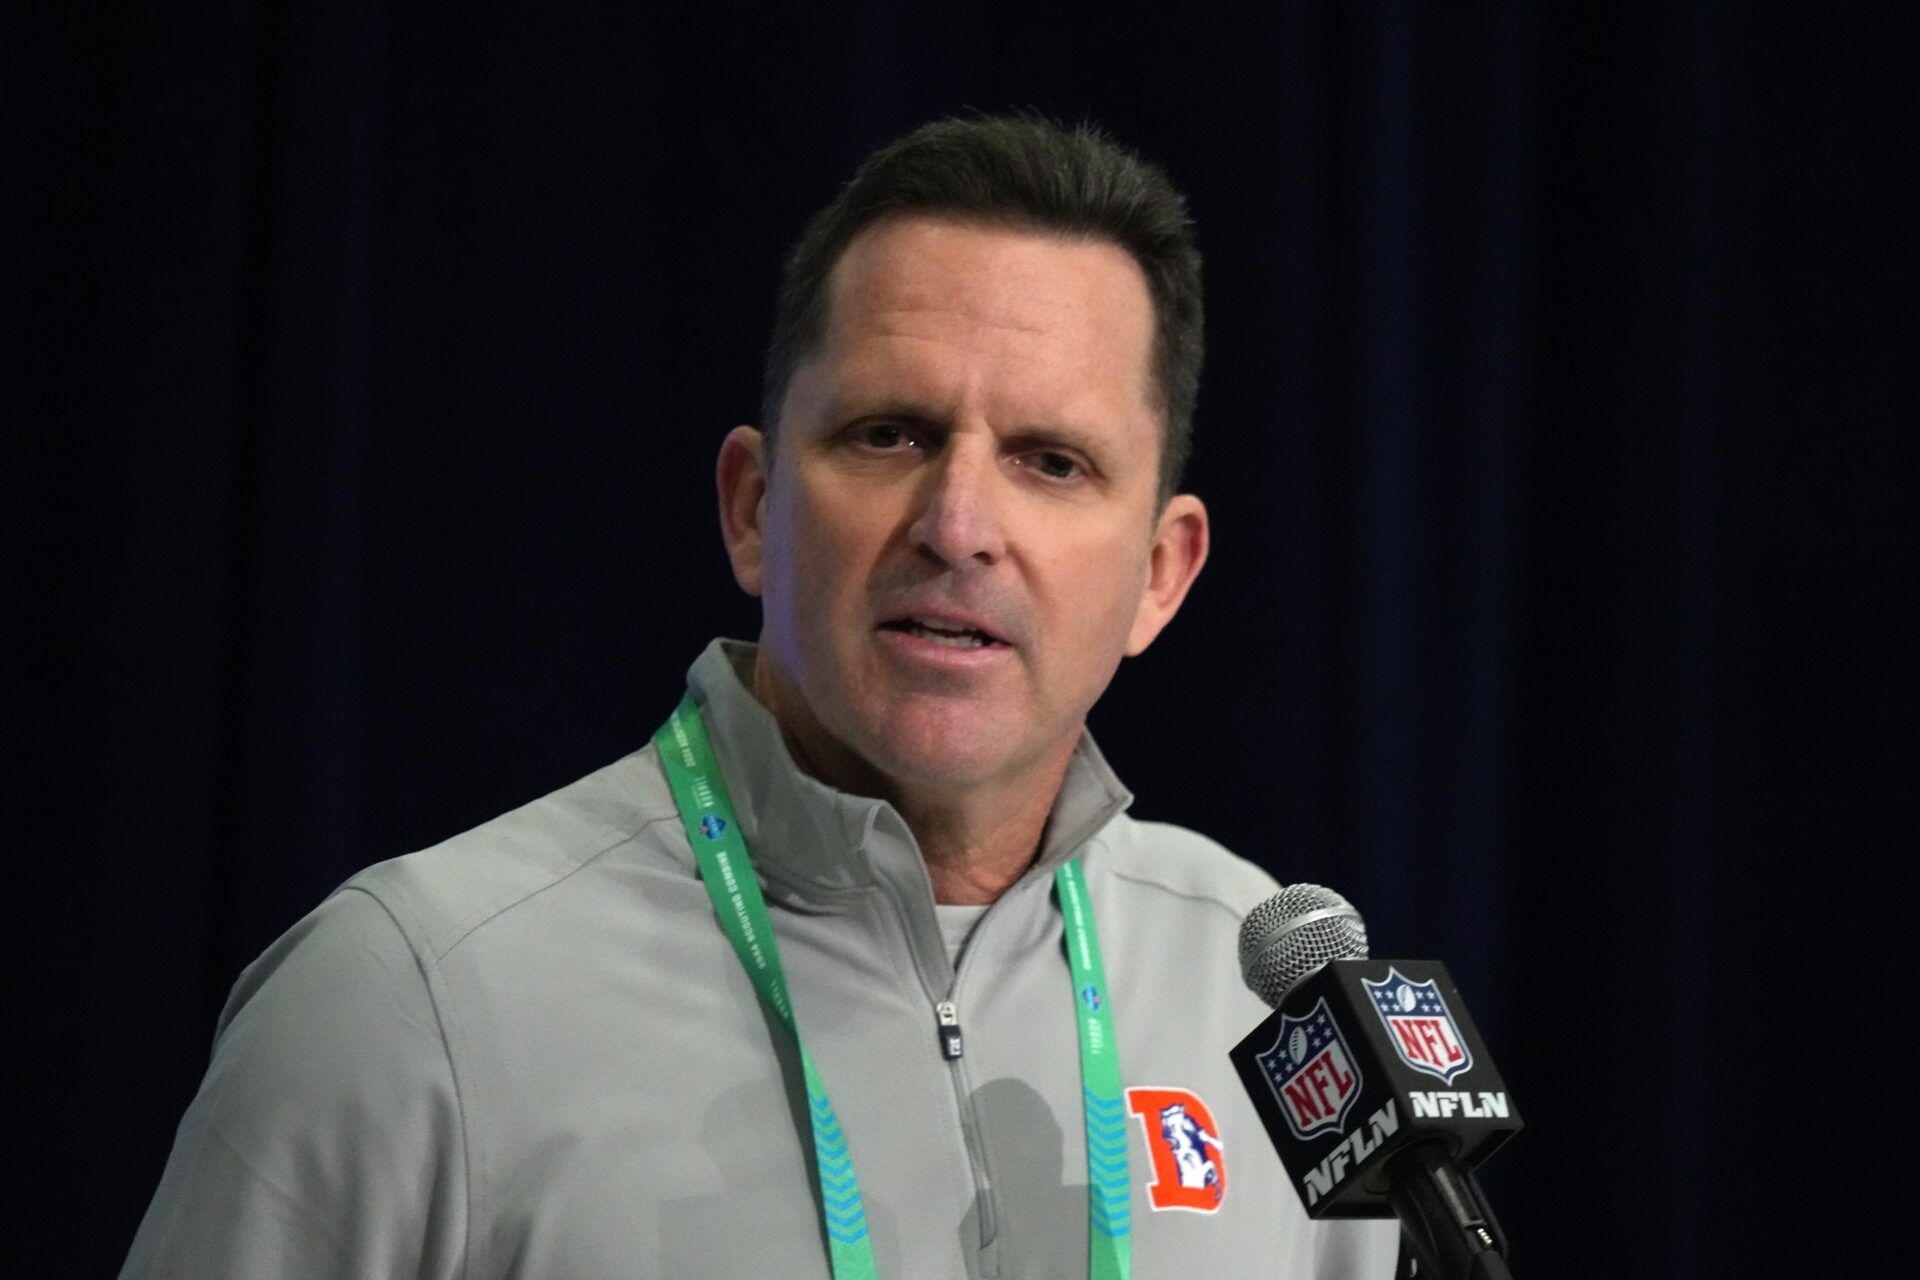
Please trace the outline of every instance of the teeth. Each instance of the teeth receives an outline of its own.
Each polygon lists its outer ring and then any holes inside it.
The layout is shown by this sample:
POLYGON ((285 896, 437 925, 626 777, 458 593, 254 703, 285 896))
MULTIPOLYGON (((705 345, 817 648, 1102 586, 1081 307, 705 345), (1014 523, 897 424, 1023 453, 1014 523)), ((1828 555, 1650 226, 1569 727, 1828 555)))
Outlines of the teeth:
POLYGON ((910 619, 905 626, 909 632, 929 641, 948 647, 965 649, 985 646, 988 642, 985 636, 974 630, 962 628, 949 628, 919 619, 910 619))

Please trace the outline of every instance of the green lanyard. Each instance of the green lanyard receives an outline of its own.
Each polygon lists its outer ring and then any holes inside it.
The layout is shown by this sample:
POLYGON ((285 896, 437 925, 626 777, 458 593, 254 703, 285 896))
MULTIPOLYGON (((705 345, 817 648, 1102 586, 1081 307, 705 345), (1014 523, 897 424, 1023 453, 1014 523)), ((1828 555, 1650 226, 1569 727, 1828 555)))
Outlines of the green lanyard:
MULTIPOLYGON (((831 1266, 835 1280, 878 1280, 868 1226, 850 1155, 829 1098, 800 1037, 774 932, 727 790, 695 702, 688 693, 654 739, 716 914, 760 997, 793 1035, 804 1074, 831 1266)), ((1124 1106, 1109 1001, 1096 930, 1076 858, 1059 867, 1054 876, 1066 931, 1080 1048, 1089 1177, 1089 1275, 1092 1280, 1128 1280, 1130 1273, 1130 1198, 1124 1106)))

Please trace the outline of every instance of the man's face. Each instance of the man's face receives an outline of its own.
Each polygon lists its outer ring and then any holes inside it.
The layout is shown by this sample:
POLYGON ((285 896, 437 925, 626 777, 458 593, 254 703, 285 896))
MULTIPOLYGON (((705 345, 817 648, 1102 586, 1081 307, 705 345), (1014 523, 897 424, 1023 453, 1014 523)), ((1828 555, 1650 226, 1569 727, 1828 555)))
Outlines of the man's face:
POLYGON ((897 784, 960 790, 1061 766, 1122 656, 1143 651, 1176 609, 1205 552, 1205 511, 1188 495, 1159 510, 1157 489, 1162 430, 1150 379, 1154 316, 1145 278, 1131 256, 1114 244, 908 217, 875 225, 850 243, 831 278, 829 320, 822 348, 793 375, 770 461, 756 432, 736 431, 733 499, 725 450, 720 472, 731 554, 742 586, 764 598, 762 664, 787 732, 851 755, 897 784), (740 449, 753 450, 759 472, 740 463, 740 449))

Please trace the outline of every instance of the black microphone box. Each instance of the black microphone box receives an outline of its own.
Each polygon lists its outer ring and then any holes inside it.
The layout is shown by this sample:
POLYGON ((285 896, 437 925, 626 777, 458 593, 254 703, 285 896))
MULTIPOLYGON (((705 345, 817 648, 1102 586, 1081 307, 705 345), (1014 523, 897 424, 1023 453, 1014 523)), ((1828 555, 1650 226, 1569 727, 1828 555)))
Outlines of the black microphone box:
POLYGON ((1384 1170, 1394 1153, 1421 1139, 1444 1138, 1461 1168, 1470 1170, 1522 1126, 1518 1111, 1442 963, 1399 960, 1342 960, 1330 962, 1295 986, 1267 1019, 1233 1049, 1230 1055, 1310 1215, 1315 1218, 1393 1217, 1384 1170))

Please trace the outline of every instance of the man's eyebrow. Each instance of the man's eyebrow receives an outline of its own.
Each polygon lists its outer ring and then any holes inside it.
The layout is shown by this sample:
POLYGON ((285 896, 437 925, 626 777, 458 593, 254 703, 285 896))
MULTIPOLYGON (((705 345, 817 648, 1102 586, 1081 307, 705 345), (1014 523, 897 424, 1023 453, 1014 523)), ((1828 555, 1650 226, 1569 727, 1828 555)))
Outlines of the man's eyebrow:
POLYGON ((1007 433, 1009 440, 1027 447, 1045 447, 1070 449, 1095 460, 1105 460, 1111 451, 1114 443, 1098 432, 1068 424, 1034 424, 1016 427, 1007 433))
POLYGON ((842 398, 837 404, 835 418, 848 422, 874 418, 894 418, 927 425, 942 425, 948 415, 924 402, 897 396, 869 399, 855 395, 842 398))

